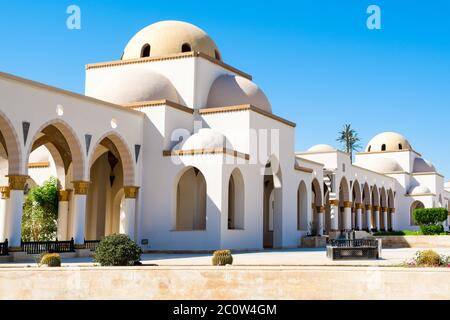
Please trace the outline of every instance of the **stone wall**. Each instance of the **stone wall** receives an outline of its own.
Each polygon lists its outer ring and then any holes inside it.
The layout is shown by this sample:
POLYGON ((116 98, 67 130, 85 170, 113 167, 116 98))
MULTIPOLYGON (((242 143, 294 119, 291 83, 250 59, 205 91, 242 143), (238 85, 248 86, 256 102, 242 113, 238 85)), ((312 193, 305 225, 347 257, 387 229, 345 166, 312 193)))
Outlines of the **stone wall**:
POLYGON ((79 268, 68 267, 56 269, 23 268, 19 269, 0 269, 0 299, 185 299, 450 299, 450 271, 446 269, 418 269, 367 267, 193 267, 148 267, 114 268, 86 267, 79 268))

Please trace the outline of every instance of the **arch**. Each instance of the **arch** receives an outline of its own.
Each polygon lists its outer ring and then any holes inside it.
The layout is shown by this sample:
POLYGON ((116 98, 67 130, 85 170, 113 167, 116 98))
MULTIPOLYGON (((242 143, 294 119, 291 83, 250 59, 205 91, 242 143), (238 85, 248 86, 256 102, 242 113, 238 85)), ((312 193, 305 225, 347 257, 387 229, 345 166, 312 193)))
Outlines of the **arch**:
POLYGON ((176 231, 183 231, 206 230, 206 210, 207 188, 206 181, 202 172, 195 167, 190 167, 186 169, 177 182, 176 197, 176 231))
POLYGON ((22 169, 24 165, 22 155, 22 150, 20 145, 19 138, 16 132, 12 123, 2 111, 0 111, 0 141, 4 148, 6 152, 8 161, 8 175, 19 175, 24 172, 22 169))
POLYGON ((342 201, 350 201, 349 186, 349 185, 346 178, 344 177, 341 178, 339 189, 339 200, 342 201))
POLYGON ((363 187, 363 191, 362 200, 365 205, 370 205, 371 203, 371 195, 370 188, 367 182, 366 182, 363 187))
POLYGON ((281 246, 282 240, 282 196, 283 198, 282 189, 282 174, 278 159, 273 155, 271 155, 265 167, 263 179, 263 246, 266 248, 271 248, 275 246, 281 246))
POLYGON ((141 58, 150 57, 151 52, 151 48, 150 43, 149 45, 148 43, 144 45, 141 50, 141 58))
POLYGON ((374 206, 378 206, 380 205, 380 201, 378 188, 375 184, 373 187, 372 185, 372 205, 374 206))
POLYGON ((380 206, 384 208, 387 208, 388 204, 387 201, 387 197, 386 190, 383 186, 380 191, 380 206))
MULTIPOLYGON (((134 186, 136 182, 135 181, 135 166, 132 154, 125 141, 117 132, 112 131, 105 134, 99 138, 93 147, 90 152, 89 164, 89 168, 92 166, 96 159, 99 155, 96 151, 97 147, 103 144, 107 138, 106 144, 111 148, 115 148, 122 162, 123 169, 124 181, 123 179, 124 186, 134 186)), ((88 170, 88 179, 90 178, 90 174, 88 170)))
POLYGON ((244 229, 245 221, 245 189, 244 180, 241 171, 236 167, 231 174, 229 179, 228 188, 228 229, 231 230, 237 229, 242 231, 244 229))
POLYGON ((305 182, 302 180, 299 185, 297 192, 297 229, 303 231, 307 231, 308 229, 308 209, 307 192, 307 188, 305 182))
POLYGON ((313 200, 312 198, 315 207, 320 206, 322 206, 323 203, 322 198, 322 190, 320 186, 320 184, 316 178, 312 180, 312 189, 314 197, 313 200))
POLYGON ((190 44, 189 43, 185 43, 182 45, 181 52, 183 53, 187 52, 191 52, 192 50, 192 48, 190 44))
POLYGON ((353 182, 352 195, 352 199, 354 204, 358 203, 362 203, 362 200, 361 187, 357 179, 353 182))
POLYGON ((388 208, 393 209, 395 208, 394 195, 393 191, 391 190, 393 189, 389 189, 387 192, 388 206, 388 208))
MULTIPOLYGON (((47 122, 38 129, 30 143, 26 156, 26 160, 28 161, 30 155, 33 150, 42 145, 44 145, 50 142, 55 146, 63 159, 65 159, 65 173, 67 173, 70 163, 72 163, 73 169, 73 180, 84 180, 85 164, 85 158, 84 158, 81 144, 75 132, 70 125, 69 125, 64 121, 60 119, 55 119, 47 122), (59 141, 62 145, 65 141, 68 150, 65 150, 65 145, 58 148, 55 144, 55 140, 49 139, 42 136, 43 130, 47 130, 47 134, 43 133, 47 136, 54 138, 55 135, 59 135, 59 141), (60 140, 62 137, 64 141, 60 140)), ((28 173, 28 168, 25 168, 26 172, 28 173)))
POLYGON ((411 204, 410 211, 410 225, 413 226, 417 226, 419 225, 415 222, 414 215, 414 210, 417 209, 421 209, 425 208, 425 205, 420 201, 416 200, 411 204))
POLYGON ((215 53, 215 59, 220 61, 221 60, 221 56, 218 50, 216 48, 215 53))

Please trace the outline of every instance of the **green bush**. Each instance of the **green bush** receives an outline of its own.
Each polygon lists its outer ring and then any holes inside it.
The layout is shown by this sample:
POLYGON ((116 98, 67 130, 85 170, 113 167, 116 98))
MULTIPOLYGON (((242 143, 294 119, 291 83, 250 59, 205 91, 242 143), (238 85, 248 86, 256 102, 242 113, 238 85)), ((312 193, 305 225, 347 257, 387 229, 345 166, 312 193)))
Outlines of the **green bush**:
POLYGON ((421 232, 425 235, 434 235, 443 233, 444 231, 442 224, 448 217, 448 210, 444 208, 428 208, 424 209, 422 208, 420 209, 415 209, 413 215, 414 215, 414 219, 420 226, 421 232))
POLYGON ((126 235, 120 234, 114 234, 104 238, 99 244, 96 249, 94 255, 94 261, 99 263, 103 266, 131 266, 135 265, 139 263, 142 252, 141 248, 133 241, 126 235))
POLYGON ((417 266, 422 267, 439 267, 441 264, 441 257, 439 254, 432 250, 427 250, 420 253, 417 258, 417 266))
POLYGON ((42 265, 46 265, 49 267, 60 267, 61 265, 61 258, 59 254, 57 253, 46 253, 41 256, 39 264, 42 265))

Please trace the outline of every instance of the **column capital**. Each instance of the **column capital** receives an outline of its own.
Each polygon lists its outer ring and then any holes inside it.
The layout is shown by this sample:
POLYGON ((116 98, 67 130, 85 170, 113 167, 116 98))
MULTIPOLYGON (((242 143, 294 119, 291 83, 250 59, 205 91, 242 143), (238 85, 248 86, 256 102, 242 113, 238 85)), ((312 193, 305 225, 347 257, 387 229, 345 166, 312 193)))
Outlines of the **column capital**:
POLYGON ((332 206, 339 206, 339 200, 337 199, 331 199, 333 200, 329 200, 329 205, 332 206))
POLYGON ((357 208, 355 209, 363 209, 364 205, 361 203, 356 203, 355 207, 357 208))
POLYGON ((385 207, 381 207, 381 209, 380 209, 382 213, 386 213, 387 212, 387 208, 385 207))
POLYGON ((9 186, 0 186, 0 189, 1 199, 6 200, 10 198, 10 190, 9 186))
POLYGON ((91 183, 90 181, 73 181, 74 193, 74 194, 79 195, 87 195, 88 193, 89 187, 91 183))
POLYGON ((325 207, 323 206, 318 206, 316 207, 317 213, 325 213, 325 207))
POLYGON ((58 200, 61 202, 68 202, 69 200, 70 192, 73 190, 59 190, 58 193, 58 200))
POLYGON ((365 208, 367 210, 372 210, 373 209, 372 205, 368 204, 370 205, 366 205, 365 208))
POLYGON ((352 208, 352 202, 350 201, 344 201, 343 205, 344 203, 344 208, 352 208))
POLYGON ((124 186, 124 191, 126 200, 127 199, 135 199, 137 198, 140 187, 134 186, 124 186))
POLYGON ((7 175, 10 190, 17 190, 24 191, 25 186, 26 182, 29 177, 30 176, 24 175, 7 175))
POLYGON ((392 213, 391 214, 395 213, 395 208, 388 208, 388 213, 392 213))
POLYGON ((379 211, 380 210, 380 206, 376 205, 374 205, 373 208, 374 211, 379 211))

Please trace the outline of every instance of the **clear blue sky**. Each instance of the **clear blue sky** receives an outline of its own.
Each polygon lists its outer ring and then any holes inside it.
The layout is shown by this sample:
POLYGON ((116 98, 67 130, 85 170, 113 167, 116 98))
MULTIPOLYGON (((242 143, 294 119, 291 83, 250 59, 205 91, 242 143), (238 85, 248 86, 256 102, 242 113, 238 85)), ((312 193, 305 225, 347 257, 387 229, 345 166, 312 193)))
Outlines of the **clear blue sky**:
POLYGON ((274 113, 298 123, 296 149, 303 150, 314 144, 325 143, 336 145, 335 137, 345 123, 351 123, 360 134, 364 146, 373 135, 383 131, 398 131, 407 137, 415 149, 436 165, 438 169, 450 179, 450 0, 415 1, 405 0, 333 0, 270 1, 191 1, 75 0, 1 1, 0 14, 0 70, 77 92, 84 92, 84 64, 118 59, 129 39, 141 28, 156 21, 169 19, 182 20, 196 24, 211 35, 220 48, 225 62, 253 75, 255 82, 263 88, 273 105, 274 113), (66 29, 66 8, 72 4, 80 5, 82 12, 82 28, 79 32, 66 29), (382 30, 368 30, 366 26, 366 9, 371 4, 379 5, 382 11, 382 30))

